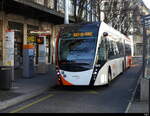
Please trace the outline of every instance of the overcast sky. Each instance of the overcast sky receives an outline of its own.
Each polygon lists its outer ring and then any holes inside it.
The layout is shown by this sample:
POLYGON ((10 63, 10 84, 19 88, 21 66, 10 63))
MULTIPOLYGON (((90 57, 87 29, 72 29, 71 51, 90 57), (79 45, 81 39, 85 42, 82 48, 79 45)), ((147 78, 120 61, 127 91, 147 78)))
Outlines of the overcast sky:
POLYGON ((148 8, 150 9, 150 0, 143 0, 143 1, 148 8))

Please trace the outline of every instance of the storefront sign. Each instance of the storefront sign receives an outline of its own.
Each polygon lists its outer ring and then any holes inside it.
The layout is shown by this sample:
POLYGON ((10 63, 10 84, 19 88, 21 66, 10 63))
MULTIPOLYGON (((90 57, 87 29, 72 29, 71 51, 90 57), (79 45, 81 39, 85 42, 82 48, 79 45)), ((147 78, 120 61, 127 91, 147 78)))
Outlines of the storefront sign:
POLYGON ((34 36, 28 36, 27 41, 28 43, 32 43, 36 42, 36 37, 34 36))
POLYGON ((14 66, 14 32, 12 31, 7 31, 6 33, 6 37, 4 41, 4 51, 3 49, 4 53, 4 57, 3 64, 5 66, 14 66))
POLYGON ((44 44, 44 38, 42 37, 37 37, 37 44, 44 44))

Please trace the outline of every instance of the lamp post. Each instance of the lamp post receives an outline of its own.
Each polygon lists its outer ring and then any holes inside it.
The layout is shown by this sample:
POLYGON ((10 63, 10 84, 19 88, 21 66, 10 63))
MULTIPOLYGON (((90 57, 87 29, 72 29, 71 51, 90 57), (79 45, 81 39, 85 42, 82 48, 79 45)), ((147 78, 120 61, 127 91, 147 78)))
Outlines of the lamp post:
POLYGON ((68 8, 69 4, 69 0, 64 0, 65 4, 65 13, 64 24, 69 24, 69 6, 68 8))

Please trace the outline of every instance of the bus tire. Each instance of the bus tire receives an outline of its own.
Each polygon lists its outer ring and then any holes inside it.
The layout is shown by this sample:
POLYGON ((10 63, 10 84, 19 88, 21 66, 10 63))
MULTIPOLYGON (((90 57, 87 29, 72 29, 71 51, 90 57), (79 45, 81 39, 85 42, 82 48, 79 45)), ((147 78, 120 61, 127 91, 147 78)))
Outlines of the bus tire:
POLYGON ((108 83, 110 83, 112 79, 111 73, 109 71, 108 76, 108 83))
POLYGON ((125 70, 124 63, 123 61, 122 64, 122 70, 121 74, 123 74, 125 70))
POLYGON ((108 81, 107 85, 109 85, 112 79, 111 70, 109 67, 108 74, 108 81))

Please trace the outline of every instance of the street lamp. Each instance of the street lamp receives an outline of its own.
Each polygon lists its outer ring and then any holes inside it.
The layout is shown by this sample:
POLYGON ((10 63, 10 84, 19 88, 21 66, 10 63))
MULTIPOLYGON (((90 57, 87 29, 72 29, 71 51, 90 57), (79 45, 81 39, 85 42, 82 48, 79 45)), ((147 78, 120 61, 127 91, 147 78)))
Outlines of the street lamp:
POLYGON ((69 0, 64 0, 65 4, 65 11, 64 24, 69 24, 69 0))

